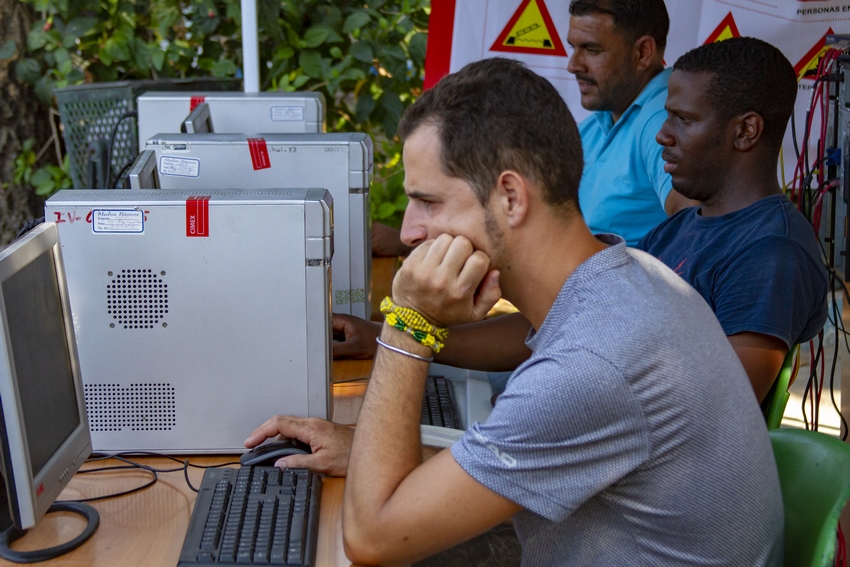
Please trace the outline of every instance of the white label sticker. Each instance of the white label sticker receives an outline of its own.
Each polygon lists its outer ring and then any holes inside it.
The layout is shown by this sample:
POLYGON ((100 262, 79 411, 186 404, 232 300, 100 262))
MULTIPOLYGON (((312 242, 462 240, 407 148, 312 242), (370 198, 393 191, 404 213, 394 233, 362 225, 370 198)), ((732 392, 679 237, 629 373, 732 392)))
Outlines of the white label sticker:
POLYGON ((290 121, 304 121, 304 111, 303 107, 297 106, 271 106, 270 111, 271 121, 275 122, 290 121))
POLYGON ((159 172, 162 175, 190 177, 199 178, 200 163, 199 159, 167 156, 160 157, 159 172))
POLYGON ((144 211, 132 209, 130 210, 96 210, 92 210, 92 229, 94 233, 127 233, 140 234, 144 232, 144 211))

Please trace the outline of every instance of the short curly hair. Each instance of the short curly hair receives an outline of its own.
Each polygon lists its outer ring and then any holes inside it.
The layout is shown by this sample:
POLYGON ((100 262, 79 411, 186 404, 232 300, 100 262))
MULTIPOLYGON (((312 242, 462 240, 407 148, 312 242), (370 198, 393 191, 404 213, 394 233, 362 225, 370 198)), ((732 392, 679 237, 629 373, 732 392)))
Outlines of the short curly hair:
POLYGON ((612 16, 615 27, 622 31, 632 42, 640 37, 646 35, 652 36, 658 48, 663 49, 666 45, 666 40, 670 25, 669 15, 664 0, 572 0, 569 7, 570 14, 574 16, 583 16, 591 14, 607 14, 612 16))
POLYGON ((457 72, 445 77, 407 109, 399 124, 398 132, 403 141, 423 124, 435 124, 439 129, 442 169, 446 175, 465 180, 473 187, 480 202, 485 205, 502 171, 514 170, 538 184, 547 203, 579 212, 578 189, 583 167, 581 142, 575 121, 562 97, 548 80, 534 73, 519 61, 503 58, 487 58, 467 65, 457 72))
POLYGON ((797 86, 796 75, 792 65, 778 48, 760 39, 749 37, 739 37, 700 46, 682 55, 673 66, 673 70, 690 73, 708 73, 712 75, 706 94, 714 109, 727 119, 749 112, 756 112, 763 118, 765 125, 764 136, 766 141, 778 150, 781 145, 797 96, 797 86))

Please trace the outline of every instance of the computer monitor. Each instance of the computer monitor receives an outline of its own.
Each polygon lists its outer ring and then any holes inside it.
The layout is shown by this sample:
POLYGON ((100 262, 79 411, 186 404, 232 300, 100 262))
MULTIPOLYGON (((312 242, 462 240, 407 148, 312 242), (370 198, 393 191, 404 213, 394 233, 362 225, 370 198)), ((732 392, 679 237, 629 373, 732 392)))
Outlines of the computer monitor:
POLYGON ((138 156, 129 171, 127 177, 130 188, 136 189, 140 188, 159 189, 160 185, 158 173, 156 165, 156 153, 152 150, 144 150, 138 156))
POLYGON ((181 127, 181 133, 211 133, 214 131, 209 107, 209 103, 200 103, 193 109, 185 119, 181 127))
POLYGON ((10 511, 14 525, 20 529, 32 528, 47 511, 92 451, 91 442, 69 301, 64 276, 58 230, 54 223, 43 223, 0 252, 0 394, 0 461, 7 488, 10 511))

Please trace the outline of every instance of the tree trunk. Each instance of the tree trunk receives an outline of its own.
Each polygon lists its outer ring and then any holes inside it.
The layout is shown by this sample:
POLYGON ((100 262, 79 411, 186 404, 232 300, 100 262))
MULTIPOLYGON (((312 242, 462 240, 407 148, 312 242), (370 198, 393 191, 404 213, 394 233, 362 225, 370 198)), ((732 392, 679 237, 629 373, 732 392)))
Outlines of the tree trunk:
MULTIPOLYGON (((10 60, 0 61, 0 248, 9 243, 27 220, 43 216, 43 199, 35 195, 32 187, 25 183, 18 184, 14 182, 15 160, 20 153, 25 140, 33 137, 36 141, 34 148, 37 152, 51 136, 49 109, 38 100, 31 87, 18 80, 15 73, 15 64, 21 58, 25 48, 27 35, 37 17, 30 6, 17 0, 0 0, 0 48, 12 39, 16 44, 16 54, 10 60)), ((55 152, 47 151, 36 166, 46 165, 49 161, 55 163, 55 152)))

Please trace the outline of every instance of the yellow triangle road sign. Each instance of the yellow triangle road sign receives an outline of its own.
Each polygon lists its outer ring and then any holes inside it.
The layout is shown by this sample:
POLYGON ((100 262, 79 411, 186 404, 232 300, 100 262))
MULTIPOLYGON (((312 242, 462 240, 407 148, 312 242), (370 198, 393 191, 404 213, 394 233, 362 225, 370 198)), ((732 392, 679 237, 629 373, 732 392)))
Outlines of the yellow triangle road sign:
POLYGON ((713 43, 735 37, 740 37, 740 34, 733 16, 730 11, 728 14, 715 29, 704 42, 706 44, 713 43))
POLYGON ((543 0, 523 0, 491 48, 491 51, 512 52, 546 55, 567 56, 566 52, 543 0))
POLYGON ((794 68, 798 81, 816 73, 820 58, 826 50, 826 36, 834 33, 830 26, 827 32, 803 57, 794 68))

